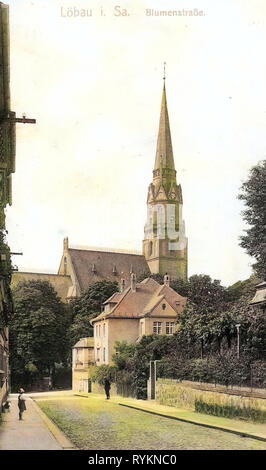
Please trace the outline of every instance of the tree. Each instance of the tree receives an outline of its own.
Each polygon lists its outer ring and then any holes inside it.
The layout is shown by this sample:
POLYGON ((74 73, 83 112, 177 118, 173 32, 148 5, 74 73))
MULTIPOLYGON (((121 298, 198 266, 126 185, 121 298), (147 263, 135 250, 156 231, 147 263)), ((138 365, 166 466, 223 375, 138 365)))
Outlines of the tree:
POLYGON ((41 377, 45 374, 53 374, 55 369, 55 363, 67 363, 67 359, 69 348, 67 340, 67 331, 70 319, 67 307, 60 299, 57 295, 52 285, 46 281, 29 281, 19 283, 13 292, 15 312, 10 323, 10 362, 13 385, 23 384, 28 385, 32 376, 41 377))
POLYGON ((104 364, 100 366, 91 367, 90 374, 92 382, 96 382, 103 386, 105 385, 105 381, 108 380, 111 382, 115 381, 116 372, 116 368, 114 366, 110 366, 104 364))
POLYGON ((90 323, 91 320, 101 313, 102 304, 110 297, 119 290, 118 283, 106 280, 93 283, 79 298, 75 299, 71 302, 70 307, 72 314, 72 324, 69 330, 69 338, 72 347, 80 338, 93 335, 93 328, 90 323))
POLYGON ((251 227, 245 230, 246 234, 241 236, 240 246, 244 248, 250 256, 256 259, 256 263, 253 266, 256 272, 261 279, 266 279, 266 159, 251 169, 248 180, 244 182, 241 188, 241 192, 238 197, 240 200, 244 201, 246 208, 242 213, 244 221, 251 227))
POLYGON ((228 308, 228 303, 230 299, 226 288, 221 285, 219 280, 213 280, 207 275, 202 274, 191 276, 188 281, 182 281, 173 282, 173 288, 180 292, 188 298, 187 304, 184 310, 178 317, 179 328, 177 334, 178 341, 176 347, 180 352, 180 356, 193 357, 197 357, 203 354, 203 348, 207 351, 217 349, 217 342, 220 348, 221 338, 225 335, 225 331, 221 331, 220 327, 217 323, 219 317, 221 320, 221 313, 228 308), (182 344, 182 349, 178 346, 182 344))
POLYGON ((163 284, 164 278, 164 276, 158 273, 154 274, 151 274, 150 271, 144 271, 138 275, 137 280, 138 283, 142 282, 143 280, 147 278, 151 278, 158 282, 159 284, 163 284))
POLYGON ((13 304, 12 295, 10 287, 11 280, 12 274, 12 265, 11 261, 10 250, 5 238, 4 230, 0 230, 0 252, 1 256, 0 263, 0 280, 2 285, 1 289, 3 290, 1 297, 1 301, 2 305, 0 309, 0 328, 6 327, 11 319, 13 311, 13 304), (3 295, 4 291, 5 295, 3 295))

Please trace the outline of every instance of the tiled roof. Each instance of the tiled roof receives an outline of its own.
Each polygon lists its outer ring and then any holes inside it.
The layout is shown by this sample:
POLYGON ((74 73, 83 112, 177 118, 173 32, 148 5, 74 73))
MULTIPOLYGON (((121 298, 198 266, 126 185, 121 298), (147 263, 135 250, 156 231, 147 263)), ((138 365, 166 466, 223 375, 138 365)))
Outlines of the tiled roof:
POLYGON ((38 273, 24 272, 16 271, 18 272, 13 272, 12 276, 11 289, 17 286, 19 282, 22 282, 34 280, 34 281, 38 280, 47 281, 51 283, 60 298, 65 302, 67 297, 69 288, 72 286, 72 282, 70 276, 64 275, 53 274, 43 273, 38 273))
POLYGON ((121 278, 125 279, 127 286, 129 283, 132 270, 137 276, 145 272, 149 272, 148 265, 143 255, 139 255, 127 253, 122 253, 102 251, 85 250, 69 248, 69 254, 81 291, 85 291, 90 285, 98 281, 105 280, 116 281, 120 282, 121 278))
POLYGON ((266 289, 266 281, 264 281, 256 285, 256 288, 260 288, 258 289, 265 287, 266 289))
MULTIPOLYGON (((178 313, 182 311, 187 299, 181 296, 168 286, 158 284, 154 279, 149 278, 136 285, 136 290, 134 293, 129 286, 123 293, 116 294, 117 304, 108 312, 103 312, 90 322, 93 323, 104 318, 139 318, 152 311, 155 306, 156 306, 164 297, 174 310, 178 313)), ((113 296, 109 299, 109 301, 113 302, 113 296)), ((108 304, 107 300, 104 304, 108 304)))
POLYGON ((259 285, 259 289, 257 285, 257 290, 254 297, 250 303, 251 305, 254 304, 260 304, 265 303, 266 305, 266 283, 263 283, 259 285), (263 285, 265 285, 264 289, 263 286, 263 285))

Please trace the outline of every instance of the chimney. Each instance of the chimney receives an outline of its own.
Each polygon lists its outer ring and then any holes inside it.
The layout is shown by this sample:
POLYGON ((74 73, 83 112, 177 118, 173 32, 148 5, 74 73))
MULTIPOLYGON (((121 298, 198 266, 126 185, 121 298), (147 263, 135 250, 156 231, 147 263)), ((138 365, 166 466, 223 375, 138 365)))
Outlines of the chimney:
POLYGON ((136 292, 136 276, 133 272, 131 275, 131 290, 132 292, 136 292))
POLYGON ((170 285, 170 276, 166 273, 164 277, 164 285, 169 287, 170 285))
POLYGON ((120 291, 122 294, 125 289, 126 283, 125 279, 121 279, 120 287, 120 291))

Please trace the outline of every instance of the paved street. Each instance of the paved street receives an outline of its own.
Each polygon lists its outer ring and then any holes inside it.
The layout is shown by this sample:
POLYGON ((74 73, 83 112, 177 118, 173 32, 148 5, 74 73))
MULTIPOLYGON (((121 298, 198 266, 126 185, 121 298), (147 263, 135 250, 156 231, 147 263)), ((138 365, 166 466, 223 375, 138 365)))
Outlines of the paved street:
POLYGON ((111 396, 111 400, 106 400, 104 395, 89 394, 82 397, 58 392, 56 395, 44 394, 35 397, 40 408, 63 430, 70 441, 79 449, 113 450, 117 449, 136 450, 166 450, 170 449, 177 450, 266 450, 266 443, 255 439, 245 438, 231 433, 179 421, 156 415, 152 415, 141 411, 120 406, 118 402, 129 401, 134 402, 134 400, 111 396))
MULTIPOLYGON (((106 401, 103 395, 90 394, 84 397, 76 396, 71 391, 49 392, 31 394, 38 405, 28 397, 26 402, 27 410, 24 414, 24 421, 18 421, 17 394, 10 395, 11 403, 11 412, 2 414, 4 423, 0 426, 0 450, 58 450, 75 448, 80 449, 114 450, 119 449, 165 449, 182 450, 189 449, 230 450, 234 449, 249 450, 266 450, 266 443, 255 439, 246 438, 216 429, 212 429, 155 415, 148 414, 135 409, 131 409, 119 405, 120 402, 142 407, 148 406, 156 408, 155 403, 148 404, 141 401, 112 396, 110 401, 106 401), (63 429, 64 435, 58 428, 63 429)), ((158 410, 163 412, 174 413, 174 408, 157 406, 158 410)), ((252 430, 256 425, 250 424, 252 430)))
POLYGON ((7 412, 2 415, 3 423, 0 427, 0 450, 62 450, 62 448, 57 441, 44 422, 32 400, 32 399, 26 396, 26 404, 27 410, 23 414, 23 420, 19 421, 18 417, 17 394, 11 394, 9 399, 11 403, 11 411, 7 412))

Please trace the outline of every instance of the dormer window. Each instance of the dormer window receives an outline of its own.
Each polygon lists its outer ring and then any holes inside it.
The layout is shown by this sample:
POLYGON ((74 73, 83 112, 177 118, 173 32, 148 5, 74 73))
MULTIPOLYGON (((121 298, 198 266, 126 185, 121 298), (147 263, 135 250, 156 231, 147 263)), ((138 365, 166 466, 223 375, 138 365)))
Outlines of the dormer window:
POLYGON ((165 310, 166 308, 166 304, 164 304, 166 303, 162 304, 162 309, 165 310))

